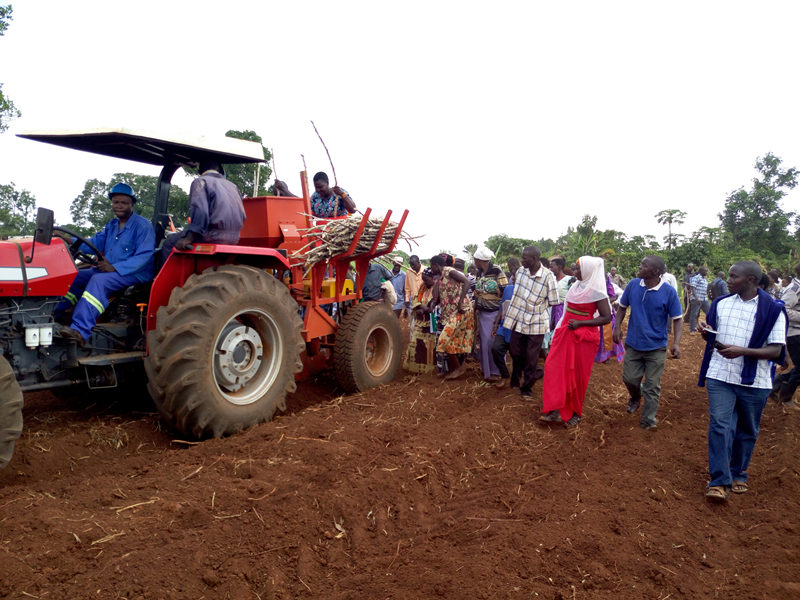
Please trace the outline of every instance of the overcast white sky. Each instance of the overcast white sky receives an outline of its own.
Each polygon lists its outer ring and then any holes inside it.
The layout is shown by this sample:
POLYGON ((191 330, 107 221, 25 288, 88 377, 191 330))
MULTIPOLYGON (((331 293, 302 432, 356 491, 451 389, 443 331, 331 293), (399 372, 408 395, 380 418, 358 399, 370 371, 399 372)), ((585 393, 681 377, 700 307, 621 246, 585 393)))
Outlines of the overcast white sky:
MULTIPOLYGON (((13 5, 14 19, 0 43, 0 83, 23 114, 0 139, 0 185, 12 181, 68 221, 68 207, 89 178, 105 179, 122 170, 156 175, 158 169, 18 139, 14 133, 28 129, 118 126, 168 132, 191 131, 211 137, 232 129, 254 129, 275 152, 278 175, 298 190, 303 153, 310 172, 329 170, 327 158, 308 120, 314 119, 331 152, 340 184, 349 190, 360 209, 411 211, 406 230, 426 236, 415 251, 424 257, 445 249, 456 251, 498 233, 527 238, 557 237, 587 213, 599 216, 598 227, 620 229, 629 234, 666 234, 652 216, 661 209, 678 208, 689 214, 679 233, 688 234, 703 225, 716 226, 727 194, 741 186, 749 187, 756 157, 772 151, 788 166, 800 166, 798 55, 799 2, 535 2, 407 1, 402 3, 306 1, 264 2, 5 0, 13 5)), ((800 209, 800 189, 784 200, 785 209, 800 209)))

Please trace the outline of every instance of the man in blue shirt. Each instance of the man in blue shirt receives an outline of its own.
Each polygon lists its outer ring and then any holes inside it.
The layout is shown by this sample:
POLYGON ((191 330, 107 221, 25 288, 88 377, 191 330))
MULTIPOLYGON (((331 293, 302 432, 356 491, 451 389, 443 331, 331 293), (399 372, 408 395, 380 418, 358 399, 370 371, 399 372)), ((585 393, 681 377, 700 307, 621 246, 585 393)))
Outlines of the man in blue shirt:
POLYGON ((406 274, 402 271, 403 259, 400 255, 393 258, 393 264, 391 281, 397 296, 397 301, 393 306, 393 310, 398 318, 402 315, 407 317, 407 312, 405 306, 405 292, 406 274))
POLYGON ((708 271, 706 267, 701 266, 696 274, 691 277, 688 284, 689 290, 689 328, 690 332, 695 332, 697 327, 697 322, 701 308, 707 316, 709 308, 709 302, 707 298, 708 283, 706 277, 708 271))
POLYGON ((709 296, 712 301, 718 297, 725 295, 728 293, 727 285, 725 279, 725 273, 721 271, 716 273, 716 277, 711 284, 709 288, 709 296))
POLYGON ((632 312, 626 335, 622 378, 630 395, 627 412, 632 413, 638 409, 643 395, 645 400, 639 425, 650 432, 657 429, 656 415, 660 397, 660 380, 665 365, 669 322, 672 321, 673 339, 671 354, 673 358, 680 358, 679 344, 682 332, 682 309, 677 293, 673 287, 665 283, 660 277, 667 271, 662 257, 648 256, 642 259, 638 272, 638 277, 628 283, 619 301, 613 333, 613 341, 618 344, 621 339, 621 327, 629 306, 632 312))
MULTIPOLYGON (((509 372, 506 363, 506 354, 509 350, 511 337, 511 331, 503 325, 505 312, 507 311, 510 301, 513 296, 515 282, 514 275, 519 265, 515 265, 508 285, 505 286, 501 299, 501 307, 496 316, 494 326, 495 334, 491 351, 493 360, 500 374, 501 379, 494 384, 497 389, 505 389, 509 384, 509 372)), ((515 383, 515 387, 519 386, 520 374, 518 370, 511 379, 515 383)), ((509 267, 511 267, 511 261, 509 260, 509 267)))
MULTIPOLYGON (((110 221, 103 230, 88 240, 103 253, 95 267, 88 269, 81 269, 76 276, 68 292, 56 308, 54 314, 57 319, 69 308, 74 307, 70 328, 61 329, 61 336, 75 339, 81 346, 91 338, 91 331, 100 315, 107 307, 109 294, 132 285, 149 281, 153 278, 153 257, 155 242, 154 230, 149 220, 133 212, 133 206, 137 199, 131 187, 123 183, 117 183, 108 194, 116 217, 110 221)), ((92 252, 85 244, 81 250, 92 252)))
POLYGON ((364 280, 362 291, 362 299, 365 301, 382 301, 382 290, 381 285, 384 280, 389 281, 392 277, 392 273, 382 265, 376 262, 371 262, 364 280))

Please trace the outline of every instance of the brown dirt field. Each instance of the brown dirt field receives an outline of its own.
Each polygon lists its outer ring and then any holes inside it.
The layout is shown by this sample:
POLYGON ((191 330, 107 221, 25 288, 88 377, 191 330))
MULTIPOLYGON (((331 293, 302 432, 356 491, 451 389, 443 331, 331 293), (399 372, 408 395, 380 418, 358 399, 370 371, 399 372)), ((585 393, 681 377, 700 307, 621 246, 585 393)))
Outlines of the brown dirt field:
POLYGON ((475 364, 468 379, 443 384, 435 377, 400 376, 394 384, 352 396, 335 396, 333 380, 327 375, 301 385, 284 415, 231 438, 188 444, 162 428, 147 397, 126 401, 113 394, 76 402, 41 393, 26 397, 25 429, 12 462, 0 475, 0 598, 432 598, 658 599, 675 598, 800 598, 799 414, 768 404, 751 468, 751 491, 719 507, 706 502, 706 392, 695 385, 702 342, 685 334, 682 360, 669 361, 663 380, 660 430, 651 434, 638 428, 638 416, 626 415, 620 364, 595 366, 583 421, 576 432, 537 426, 541 384, 534 404, 482 384, 475 364))

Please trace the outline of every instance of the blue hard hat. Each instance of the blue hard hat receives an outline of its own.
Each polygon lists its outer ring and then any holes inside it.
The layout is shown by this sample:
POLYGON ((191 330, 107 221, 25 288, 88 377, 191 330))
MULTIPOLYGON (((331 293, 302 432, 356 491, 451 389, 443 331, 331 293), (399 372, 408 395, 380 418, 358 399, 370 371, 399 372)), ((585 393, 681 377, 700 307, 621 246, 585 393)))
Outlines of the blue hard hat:
POLYGON ((134 203, 137 201, 137 198, 133 191, 132 187, 125 183, 116 183, 110 191, 108 195, 110 200, 113 195, 120 194, 127 195, 131 198, 134 203))

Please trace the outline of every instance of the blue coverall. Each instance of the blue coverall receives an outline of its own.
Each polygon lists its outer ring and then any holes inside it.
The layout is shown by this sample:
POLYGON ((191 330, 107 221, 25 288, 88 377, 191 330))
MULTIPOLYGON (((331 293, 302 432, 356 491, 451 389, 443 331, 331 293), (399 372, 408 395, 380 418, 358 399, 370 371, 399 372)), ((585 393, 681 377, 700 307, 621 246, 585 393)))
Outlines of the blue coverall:
MULTIPOLYGON (((84 340, 88 342, 98 317, 107 307, 109 294, 132 285, 149 281, 153 279, 153 258, 155 246, 155 233, 150 221, 134 212, 120 231, 117 217, 110 221, 102 231, 89 239, 103 254, 106 261, 114 266, 115 272, 102 272, 96 267, 80 270, 74 280, 68 292, 54 310, 57 317, 73 305, 72 328, 80 333, 84 340)), ((84 245, 80 248, 85 251, 92 251, 84 245)))

